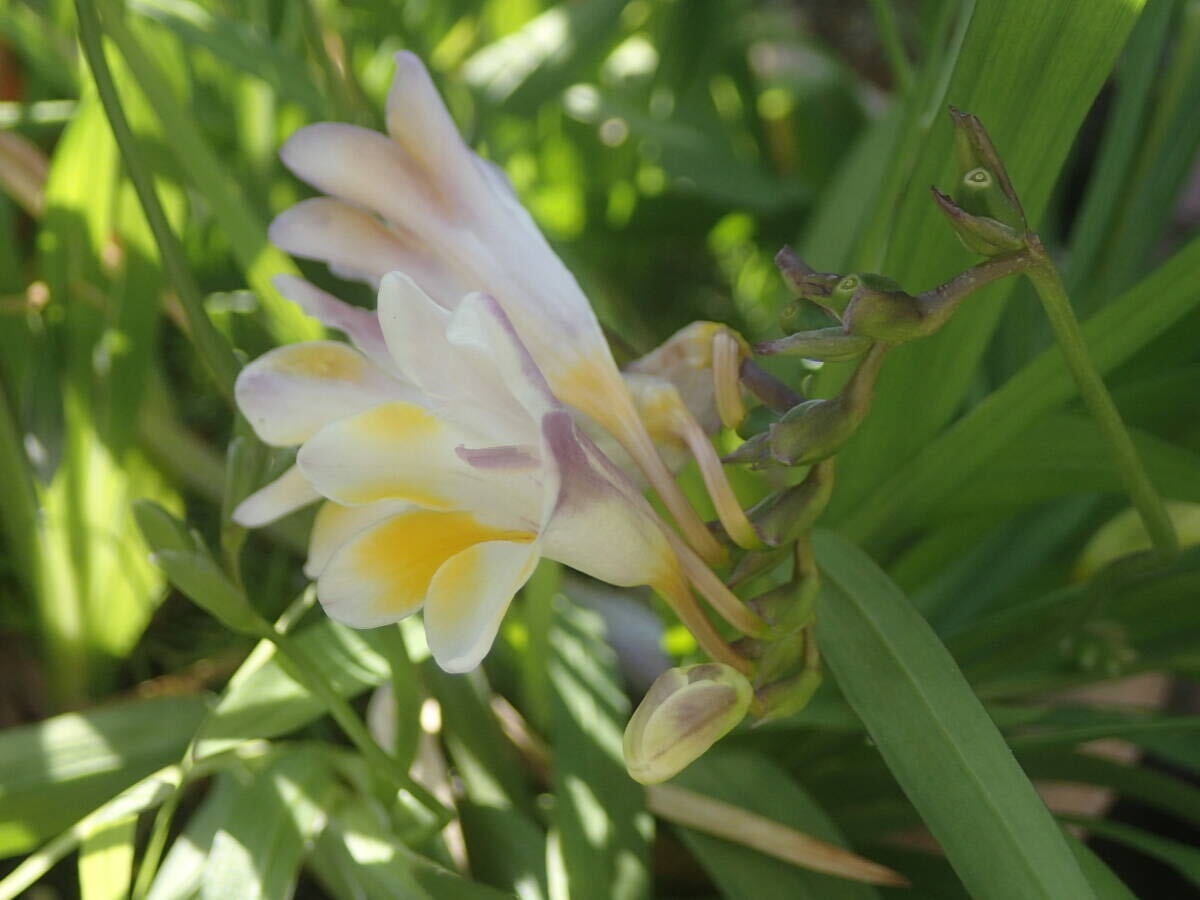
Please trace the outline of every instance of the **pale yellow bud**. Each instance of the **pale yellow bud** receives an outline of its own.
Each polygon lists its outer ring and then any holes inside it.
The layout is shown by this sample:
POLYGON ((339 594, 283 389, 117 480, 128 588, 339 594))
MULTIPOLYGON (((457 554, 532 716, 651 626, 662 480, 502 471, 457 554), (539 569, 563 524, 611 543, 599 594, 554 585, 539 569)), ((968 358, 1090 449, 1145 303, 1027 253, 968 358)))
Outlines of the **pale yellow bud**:
POLYGON ((698 758, 742 720, 752 700, 753 690, 747 679, 728 665, 709 663, 685 668, 673 668, 663 673, 652 686, 628 724, 624 737, 625 763, 631 777, 643 784, 655 784, 673 777, 698 758))

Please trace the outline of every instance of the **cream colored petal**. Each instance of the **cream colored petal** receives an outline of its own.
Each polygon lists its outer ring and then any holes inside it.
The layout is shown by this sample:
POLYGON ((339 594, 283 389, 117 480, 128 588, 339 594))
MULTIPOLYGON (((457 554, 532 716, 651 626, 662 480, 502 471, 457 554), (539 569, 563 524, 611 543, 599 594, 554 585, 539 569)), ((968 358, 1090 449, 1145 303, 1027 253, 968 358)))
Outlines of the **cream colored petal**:
POLYGON ((310 534, 308 558, 303 571, 310 579, 317 579, 334 553, 354 536, 380 522, 410 508, 406 502, 389 500, 364 506, 344 506, 331 501, 324 502, 317 513, 310 534))
POLYGON ((395 54, 396 70, 387 98, 386 121, 389 134, 430 177, 437 180, 441 189, 460 198, 469 197, 483 186, 471 163, 473 155, 464 143, 456 126, 421 60, 413 53, 405 51, 395 54))
POLYGON ((363 505, 385 500, 402 500, 433 510, 473 510, 492 524, 504 523, 506 527, 536 526, 540 520, 542 491, 539 470, 516 472, 475 467, 461 457, 457 449, 489 446, 487 439, 464 431, 426 409, 412 404, 392 403, 332 423, 303 445, 298 455, 298 465, 322 495, 346 505, 363 505))
POLYGON ((434 576, 427 595, 424 618, 427 639, 431 652, 441 668, 449 672, 466 672, 478 666, 493 644, 501 621, 514 595, 530 577, 540 557, 538 544, 529 535, 520 542, 496 541, 478 543, 447 559, 434 576))
POLYGON ((358 533, 341 546, 332 556, 318 579, 318 599, 331 617, 352 627, 371 628, 395 622, 418 610, 424 601, 434 575, 448 559, 483 541, 532 541, 532 533, 491 528, 465 512, 439 512, 419 509, 400 513, 358 533))
POLYGON ((385 136, 361 127, 337 123, 317 123, 298 130, 289 138, 280 151, 281 159, 293 173, 319 190, 362 208, 374 210, 390 222, 421 226, 422 232, 440 240, 452 237, 447 224, 456 212, 449 206, 450 200, 423 172, 403 148, 385 136))
POLYGON ((375 311, 353 306, 324 291, 302 278, 288 274, 279 274, 272 279, 272 283, 282 296, 299 306, 304 313, 316 319, 328 327, 342 331, 360 351, 391 374, 398 374, 387 350, 375 311))
POLYGON ((318 500, 320 496, 305 478, 297 466, 292 466, 278 478, 243 500, 232 513, 233 521, 246 528, 258 528, 293 512, 318 500))
POLYGON ((648 584, 657 587, 680 583, 678 561, 649 505, 611 461, 604 457, 564 411, 548 414, 542 421, 545 457, 557 470, 559 484, 543 528, 543 554, 612 585, 629 586, 648 584))
POLYGON ((397 232, 368 212, 330 197, 316 197, 299 203, 280 214, 271 224, 269 236, 273 244, 294 255, 326 262, 338 271, 351 273, 377 287, 386 272, 403 271, 434 296, 461 296, 469 289, 439 262, 419 241, 405 233, 397 232))
POLYGON ((539 440, 536 426, 513 396, 487 353, 469 352, 451 343, 448 334, 452 316, 404 273, 390 273, 381 284, 378 303, 379 320, 392 357, 403 373, 443 407, 449 417, 486 438, 487 444, 514 444, 535 443, 539 440))
POLYGON ((418 399, 420 395, 412 386, 397 380, 352 347, 338 342, 322 341, 287 345, 268 352, 248 365, 240 372, 235 384, 235 397, 238 406, 262 441, 275 446, 291 446, 302 443, 328 423, 390 401, 418 399))

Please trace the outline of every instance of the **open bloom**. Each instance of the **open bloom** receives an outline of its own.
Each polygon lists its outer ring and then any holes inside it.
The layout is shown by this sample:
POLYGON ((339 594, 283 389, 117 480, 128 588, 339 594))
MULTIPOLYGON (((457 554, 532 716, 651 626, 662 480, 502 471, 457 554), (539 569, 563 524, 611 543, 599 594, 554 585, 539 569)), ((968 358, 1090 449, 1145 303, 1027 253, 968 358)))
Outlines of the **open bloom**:
POLYGON ((687 593, 675 554, 648 504, 623 474, 586 437, 554 394, 497 301, 478 292, 463 299, 452 313, 432 301, 409 277, 394 272, 381 280, 377 329, 332 298, 314 297, 354 329, 363 352, 342 343, 318 342, 281 347, 248 365, 237 381, 237 402, 260 436, 270 444, 301 444, 296 469, 245 502, 235 516, 254 524, 304 499, 306 489, 331 501, 319 512, 307 570, 318 579, 318 597, 330 616, 358 628, 388 624, 423 608, 429 646, 440 666, 452 672, 475 668, 490 647, 509 602, 543 555, 622 587, 649 583, 669 597, 687 593), (303 485, 286 501, 288 483, 303 485))
POLYGON ((400 53, 387 105, 387 136, 347 124, 321 123, 303 128, 289 139, 280 154, 288 168, 327 195, 307 200, 282 213, 271 226, 271 241, 293 254, 326 261, 337 274, 378 284, 388 271, 405 271, 438 305, 451 310, 471 292, 486 292, 498 301, 557 397, 607 430, 637 464, 668 508, 690 543, 710 560, 721 557, 721 549, 685 499, 658 455, 617 368, 594 314, 578 284, 550 248, 527 212, 520 206, 502 172, 467 149, 421 62, 410 53, 400 53))

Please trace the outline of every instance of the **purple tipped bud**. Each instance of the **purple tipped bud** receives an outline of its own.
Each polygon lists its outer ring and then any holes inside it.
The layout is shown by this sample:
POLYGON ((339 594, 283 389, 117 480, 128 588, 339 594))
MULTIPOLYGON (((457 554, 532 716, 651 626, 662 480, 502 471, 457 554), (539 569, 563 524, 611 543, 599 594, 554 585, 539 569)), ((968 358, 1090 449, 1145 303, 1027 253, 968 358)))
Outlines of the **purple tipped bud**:
POLYGON ((753 698, 753 690, 747 679, 731 667, 715 662, 690 667, 669 669, 657 679, 631 718, 624 735, 624 758, 629 774, 641 784, 654 784, 670 779, 697 759, 744 718, 753 698))

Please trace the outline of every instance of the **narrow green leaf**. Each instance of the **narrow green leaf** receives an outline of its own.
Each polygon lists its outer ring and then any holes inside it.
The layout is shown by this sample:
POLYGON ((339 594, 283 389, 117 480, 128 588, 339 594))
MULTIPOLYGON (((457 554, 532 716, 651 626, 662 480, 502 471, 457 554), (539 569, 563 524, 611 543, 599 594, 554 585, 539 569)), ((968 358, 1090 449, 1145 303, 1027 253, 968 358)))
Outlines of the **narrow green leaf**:
POLYGON ((236 778, 228 773, 218 773, 210 790, 172 845, 157 872, 145 900, 191 900, 198 892, 202 882, 205 861, 210 853, 213 840, 222 823, 228 819, 239 788, 236 778))
POLYGON ((0 857, 28 851, 37 843, 60 832, 107 799, 159 767, 180 757, 190 736, 205 715, 206 701, 199 697, 172 697, 114 704, 84 712, 64 714, 39 723, 12 728, 0 733, 0 857))
POLYGON ((500 900, 511 895, 468 880, 415 853, 397 841, 378 813, 360 797, 344 796, 318 842, 310 864, 315 873, 339 900, 500 900))
POLYGON ((27 857, 0 881, 0 900, 11 900, 24 895, 25 890, 46 874, 55 864, 78 846, 85 838, 108 825, 128 818, 160 804, 177 789, 183 778, 182 768, 176 764, 156 771, 99 806, 68 829, 27 857))
POLYGON ((1200 887, 1200 850, 1193 846, 1169 839, 1137 828, 1113 821, 1075 816, 1063 816, 1064 819, 1083 826, 1093 833, 1126 845, 1171 867, 1195 886, 1200 887))
POLYGON ((1089 897, 1089 888, 1053 820, 949 654, 909 602, 864 553, 830 533, 814 534, 815 552, 825 577, 818 605, 818 633, 821 649, 848 702, 861 718, 887 764, 972 894, 980 899, 1089 897))
POLYGON ((548 864, 550 896, 556 900, 631 900, 649 895, 648 855, 654 822, 645 807, 644 790, 625 773, 622 752, 622 733, 629 714, 628 702, 619 684, 613 651, 604 641, 604 626, 599 617, 572 604, 563 594, 555 599, 557 615, 551 638, 552 654, 547 674, 553 689, 550 739, 556 754, 553 776, 555 800, 548 864))
MULTIPOLYGON (((272 737, 287 733, 321 716, 326 711, 323 703, 287 674, 276 660, 273 645, 265 642, 259 644, 231 679, 218 704, 196 735, 196 755, 206 757, 248 739, 272 737)), ((318 666, 342 696, 353 697, 389 678, 388 662, 358 632, 326 619, 299 633, 294 640, 318 666)))
MULTIPOLYGON (((926 521, 961 521, 963 516, 985 513, 1001 520, 1024 508, 1069 494, 1092 492, 1123 493, 1123 487, 1109 450, 1093 420, 1077 413, 1052 413, 1041 418, 986 463, 989 477, 968 481, 931 511, 926 521)), ((1140 456, 1162 496, 1177 500, 1200 501, 1200 456, 1152 435, 1130 429, 1140 456)))
POLYGON ((290 896, 297 880, 302 859, 325 825, 330 803, 335 794, 336 781, 323 753, 318 748, 299 748, 282 753, 256 776, 250 786, 235 797, 228 814, 213 838, 211 850, 204 869, 200 894, 201 900, 225 900, 235 896, 247 900, 268 900, 290 896))
MULTIPOLYGON (((1076 133, 1140 12, 1143 0, 1059 0, 1031 5, 1021 0, 977 2, 945 96, 928 109, 918 109, 905 127, 919 128, 934 116, 892 220, 880 271, 912 291, 927 290, 976 260, 961 246, 928 195, 930 185, 947 188, 956 176, 947 103, 979 116, 995 140, 1032 224, 1037 227, 1076 133)), ((1007 280, 972 297, 938 335, 897 348, 886 362, 869 419, 840 457, 841 484, 834 506, 842 511, 863 504, 875 487, 895 470, 896 462, 912 459, 955 414, 977 376, 978 365, 1014 282, 1007 280)))
POLYGON ((132 10, 163 25, 186 43, 206 49, 218 58, 240 70, 263 80, 280 98, 297 102, 312 116, 322 116, 328 113, 328 106, 313 86, 311 74, 301 59, 281 51, 277 42, 264 39, 244 23, 224 16, 189 0, 135 0, 130 3, 132 10))
POLYGON ((1150 805, 1200 825, 1200 789, 1180 779, 1144 766, 1123 764, 1095 755, 1065 750, 1022 752, 1018 749, 1017 758, 1030 778, 1104 786, 1123 796, 1150 805))
MULTIPOLYGON (((870 493, 870 502, 846 503, 836 520, 839 531, 852 538, 879 541, 902 534, 955 490, 1001 448, 1012 441, 1042 415, 1077 395, 1075 385, 1057 348, 1049 348, 1041 354, 900 467, 892 460, 893 475, 870 493)), ((1083 330, 1093 360, 1101 373, 1109 372, 1181 319, 1200 302, 1200 240, 1193 241, 1135 287, 1088 319, 1083 330)))
POLYGON ((1086 844, 1068 831, 1064 831, 1064 835, 1080 867, 1095 893, 1097 900, 1137 900, 1123 882, 1095 854, 1086 844))
MULTIPOLYGON (((1115 103, 1109 119, 1073 234, 1066 281, 1068 289, 1073 295, 1089 282, 1100 251, 1113 226, 1122 193, 1128 186, 1128 176, 1140 142, 1144 139, 1146 120, 1152 112, 1151 91, 1156 75, 1160 72, 1166 43, 1170 35, 1170 23, 1179 5, 1178 0, 1149 0, 1132 34, 1116 74, 1115 103)), ((1078 294, 1077 306, 1081 313, 1096 307, 1099 293, 1084 291, 1078 294)))
POLYGON ((85 837, 80 846, 78 864, 81 900, 123 900, 128 896, 133 874, 134 843, 136 835, 137 815, 132 815, 103 825, 85 837))
POLYGON ((105 29, 116 45, 161 125, 163 137, 197 190, 206 195, 250 286, 259 296, 273 336, 281 343, 319 338, 323 332, 321 326, 279 295, 271 283, 271 276, 281 273, 297 273, 295 267, 287 257, 268 243, 265 226, 193 120, 171 90, 170 83, 122 20, 120 10, 114 0, 105 0, 105 29))
POLYGON ((423 665, 424 680, 440 706, 447 749, 463 782, 466 795, 471 802, 503 808, 513 807, 532 816, 536 809, 533 796, 517 753, 505 736, 490 706, 491 688, 482 669, 465 676, 448 674, 440 670, 430 658, 423 665))

